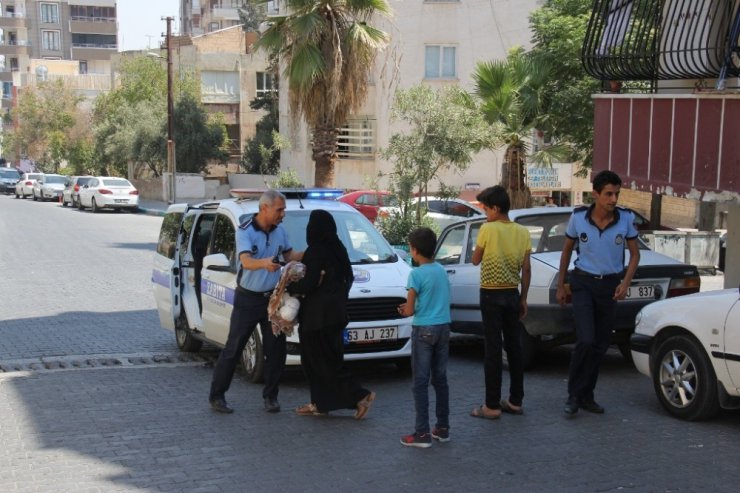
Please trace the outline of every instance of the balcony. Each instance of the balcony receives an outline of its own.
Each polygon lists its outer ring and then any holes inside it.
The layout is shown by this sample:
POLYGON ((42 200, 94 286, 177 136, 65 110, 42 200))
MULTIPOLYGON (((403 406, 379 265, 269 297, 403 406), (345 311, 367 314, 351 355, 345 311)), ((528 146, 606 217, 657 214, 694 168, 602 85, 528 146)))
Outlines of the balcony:
POLYGON ((235 20, 237 21, 239 20, 238 9, 234 7, 214 7, 211 11, 212 20, 213 19, 235 20))
MULTIPOLYGON (((46 81, 53 81, 60 80, 68 87, 82 92, 95 93, 106 92, 111 90, 111 77, 106 74, 89 74, 71 75, 47 74, 46 81)), ((37 74, 25 73, 20 75, 20 85, 23 87, 36 85, 39 81, 37 74)))
POLYGON ((0 40, 0 55, 13 55, 15 56, 28 55, 29 51, 29 46, 32 44, 27 40, 19 40, 0 40))
POLYGON ((70 32, 74 33, 89 34, 117 34, 117 27, 116 18, 104 17, 72 17, 70 21, 70 32))
POLYGON ((738 43, 740 36, 740 2, 731 0, 595 0, 583 48, 583 63, 586 70, 593 77, 602 80, 669 80, 740 77, 740 50, 738 43))
POLYGON ((24 27, 26 22, 26 17, 25 13, 0 12, 0 28, 17 28, 24 27))

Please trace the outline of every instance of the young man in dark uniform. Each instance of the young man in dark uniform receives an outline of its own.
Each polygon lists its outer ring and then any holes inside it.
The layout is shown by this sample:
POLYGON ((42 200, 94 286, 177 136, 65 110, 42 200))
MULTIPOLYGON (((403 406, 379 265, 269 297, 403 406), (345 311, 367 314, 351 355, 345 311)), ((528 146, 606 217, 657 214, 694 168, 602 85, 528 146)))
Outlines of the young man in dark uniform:
POLYGON ((564 410, 566 414, 573 415, 580 409, 601 414, 605 409, 594 401, 594 391, 601 361, 608 348, 615 323, 617 301, 625 298, 639 262, 638 234, 634 224, 634 215, 630 210, 616 206, 622 183, 620 177, 612 171, 605 170, 595 176, 593 182, 594 203, 590 206, 575 208, 568 224, 559 269, 557 300, 563 306, 566 301, 565 282, 572 252, 575 246, 577 257, 570 278, 570 283, 576 331, 576 344, 572 351, 568 387, 568 397, 564 410), (625 244, 630 253, 629 263, 625 271, 625 244))
POLYGON ((286 261, 301 260, 303 252, 294 252, 288 240, 287 233, 280 224, 284 218, 286 205, 285 196, 276 190, 268 190, 259 199, 259 212, 250 220, 240 226, 235 234, 239 263, 233 309, 227 341, 215 365, 209 398, 210 405, 215 411, 232 414, 233 410, 226 402, 225 393, 229 388, 237 364, 243 351, 257 324, 260 325, 265 360, 264 375, 265 384, 263 392, 264 406, 268 412, 280 412, 280 406, 277 399, 279 381, 285 365, 286 353, 285 334, 274 336, 267 312, 269 297, 280 278, 280 264, 272 260, 281 254, 286 261))

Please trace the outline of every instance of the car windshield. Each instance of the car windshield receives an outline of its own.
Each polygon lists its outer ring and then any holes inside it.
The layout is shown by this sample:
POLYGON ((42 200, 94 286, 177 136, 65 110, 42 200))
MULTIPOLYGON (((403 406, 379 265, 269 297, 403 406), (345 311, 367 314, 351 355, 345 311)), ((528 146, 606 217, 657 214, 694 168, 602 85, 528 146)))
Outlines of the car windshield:
POLYGON ((44 182, 48 184, 52 183, 57 184, 63 184, 66 182, 67 178, 63 176, 58 176, 46 175, 44 181, 44 182))
MULTIPOLYGON (((391 263, 398 261, 394 251, 380 234, 364 216, 353 211, 330 211, 337 225, 337 234, 347 250, 352 264, 391 263)), ((305 210, 287 211, 282 224, 285 228, 293 248, 299 251, 306 250, 306 232, 310 211, 305 210)), ((247 218, 241 217, 240 224, 247 218)))
POLYGON ((10 178, 19 179, 20 175, 17 171, 17 170, 5 168, 6 169, 0 169, 0 177, 5 178, 10 178))
POLYGON ((102 181, 103 185, 107 186, 120 187, 130 187, 132 186, 127 180, 123 179, 103 179, 102 181))

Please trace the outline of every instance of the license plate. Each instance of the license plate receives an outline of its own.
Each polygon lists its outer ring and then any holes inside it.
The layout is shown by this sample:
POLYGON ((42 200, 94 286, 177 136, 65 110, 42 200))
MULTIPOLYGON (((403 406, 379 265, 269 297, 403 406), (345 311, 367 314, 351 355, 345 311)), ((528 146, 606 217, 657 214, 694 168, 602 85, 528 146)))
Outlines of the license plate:
POLYGON ((655 295, 654 286, 652 285, 635 285, 628 288, 626 299, 654 299, 655 295))
POLYGON ((117 203, 128 203, 128 200, 126 199, 114 199, 114 202, 117 203))
POLYGON ((372 328, 346 329, 344 332, 344 340, 345 344, 357 344, 372 343, 390 340, 398 340, 398 327, 383 327, 381 328, 372 328))

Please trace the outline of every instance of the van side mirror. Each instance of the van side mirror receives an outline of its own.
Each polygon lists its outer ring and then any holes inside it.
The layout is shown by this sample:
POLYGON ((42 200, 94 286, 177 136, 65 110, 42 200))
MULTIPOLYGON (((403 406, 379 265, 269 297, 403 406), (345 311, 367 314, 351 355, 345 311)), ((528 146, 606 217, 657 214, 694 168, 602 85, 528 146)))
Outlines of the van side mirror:
POLYGON ((231 263, 227 257, 222 253, 218 253, 203 257, 203 267, 210 270, 215 271, 222 271, 222 272, 231 270, 231 263))

